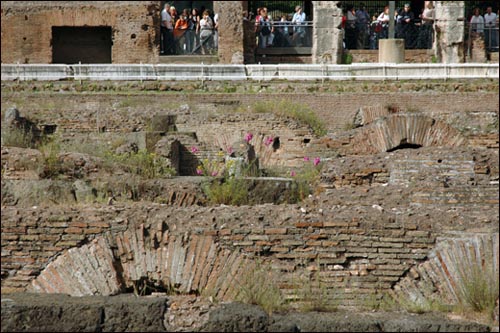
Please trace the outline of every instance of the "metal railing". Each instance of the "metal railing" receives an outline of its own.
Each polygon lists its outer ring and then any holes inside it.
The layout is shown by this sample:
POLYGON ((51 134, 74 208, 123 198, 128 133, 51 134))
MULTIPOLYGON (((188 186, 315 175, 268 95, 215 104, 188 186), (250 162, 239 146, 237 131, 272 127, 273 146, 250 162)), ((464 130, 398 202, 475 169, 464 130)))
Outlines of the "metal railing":
POLYGON ((312 41, 313 21, 307 21, 297 24, 293 24, 289 21, 278 21, 276 22, 270 22, 271 32, 269 35, 263 35, 262 30, 256 32, 257 42, 258 48, 277 47, 312 47, 312 41))
POLYGON ((474 46, 474 40, 480 40, 484 42, 484 47, 487 52, 499 52, 499 26, 498 22, 493 24, 475 23, 466 22, 465 28, 466 54, 468 58, 471 56, 472 50, 474 46))
POLYGON ((200 31, 186 29, 184 30, 174 30, 174 53, 170 55, 190 55, 211 54, 209 55, 217 54, 218 50, 218 32, 215 30, 211 30, 209 35, 208 33, 201 34, 200 31))
MULTIPOLYGON (((377 21, 372 22, 363 27, 361 27, 354 22, 346 21, 344 29, 344 48, 351 50, 360 49, 378 49, 378 40, 388 38, 388 23, 384 24, 377 21)), ((434 38, 434 29, 433 24, 422 24, 419 19, 409 24, 395 24, 395 38, 405 39, 405 49, 432 49, 434 38)))

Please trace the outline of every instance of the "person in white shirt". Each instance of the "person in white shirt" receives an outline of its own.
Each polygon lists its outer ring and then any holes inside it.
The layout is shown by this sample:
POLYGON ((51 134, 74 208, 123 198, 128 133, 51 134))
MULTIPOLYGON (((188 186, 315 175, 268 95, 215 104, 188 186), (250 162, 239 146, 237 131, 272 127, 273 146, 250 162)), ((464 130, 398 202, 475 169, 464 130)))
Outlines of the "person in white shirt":
POLYGON ((485 27, 484 34, 485 43, 488 51, 490 52, 494 51, 498 51, 498 26, 496 26, 497 16, 492 10, 492 6, 488 6, 486 12, 484 15, 484 23, 485 27))
POLYGON ((201 50, 203 55, 207 54, 209 49, 213 44, 212 37, 213 39, 213 34, 214 24, 211 18, 210 17, 210 11, 206 9, 203 13, 203 17, 200 21, 200 36, 201 50))
POLYGON ((166 3, 161 13, 161 35, 162 39, 161 46, 161 54, 167 55, 174 54, 174 47, 173 28, 172 19, 169 13, 170 9, 170 4, 166 3))
POLYGON ((388 30, 390 18, 389 13, 389 6, 385 6, 383 12, 378 16, 377 20, 380 25, 382 29, 378 34, 378 38, 381 39, 388 38, 388 30))
POLYGON ((431 49, 433 42, 433 25, 435 18, 435 12, 434 7, 431 1, 425 1, 425 7, 420 17, 422 21, 420 26, 418 38, 417 49, 431 49))
POLYGON ((473 12, 474 13, 470 21, 471 27, 471 31, 476 34, 482 35, 484 31, 484 19, 480 14, 480 10, 479 8, 475 8, 473 12))
POLYGON ((291 24, 293 25, 297 25, 297 27, 294 27, 294 33, 292 37, 292 42, 298 45, 300 45, 301 41, 305 35, 305 26, 304 26, 306 19, 306 15, 303 11, 301 6, 297 5, 295 8, 295 12, 292 18, 291 24))

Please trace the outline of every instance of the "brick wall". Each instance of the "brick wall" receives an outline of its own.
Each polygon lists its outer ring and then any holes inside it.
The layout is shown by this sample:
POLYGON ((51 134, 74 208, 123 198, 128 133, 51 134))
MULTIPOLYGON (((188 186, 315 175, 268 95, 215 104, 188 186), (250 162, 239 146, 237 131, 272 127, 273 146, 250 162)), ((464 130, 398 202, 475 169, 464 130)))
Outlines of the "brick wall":
POLYGON ((52 63, 52 48, 51 43, 53 26, 81 27, 86 26, 92 27, 109 26, 112 30, 112 63, 157 63, 159 55, 159 1, 153 1, 88 1, 82 2, 78 1, 64 2, 60 1, 30 2, 13 2, 2 3, 1 28, 2 63, 52 63))
MULTIPOLYGON (((128 206, 35 207, 24 209, 6 207, 2 209, 2 292, 22 291, 27 289, 69 292, 76 294, 104 293, 104 289, 82 287, 91 283, 96 286, 103 281, 90 282, 93 278, 112 279, 113 274, 122 274, 128 287, 143 276, 152 280, 175 284, 184 291, 211 289, 222 299, 231 299, 235 294, 228 287, 238 285, 232 280, 245 274, 245 267, 250 267, 248 260, 259 256, 279 272, 277 279, 284 293, 292 298, 299 275, 317 273, 323 281, 328 281, 327 292, 334 293, 343 290, 343 305, 362 305, 363 297, 390 288, 404 276, 411 267, 424 261, 436 244, 436 237, 457 231, 498 232, 498 226, 485 224, 486 218, 494 221, 498 206, 498 196, 491 203, 479 193, 470 193, 476 199, 470 203, 465 200, 453 202, 418 201, 421 209, 415 209, 405 203, 388 203, 380 210, 371 207, 372 202, 379 202, 382 192, 372 190, 372 194, 362 205, 352 204, 345 198, 337 197, 302 212, 297 205, 248 207, 244 210, 237 207, 193 207, 186 209, 139 203, 128 206), (99 270, 89 270, 76 280, 72 271, 75 254, 83 264, 95 260, 103 262, 99 270), (124 273, 116 273, 110 259, 120 263, 124 273), (454 213, 444 213, 441 207, 454 206, 454 213), (349 206, 334 206, 340 200, 349 206), (42 273, 43 278, 28 287, 42 273), (481 219, 477 216, 478 210, 485 216, 481 219)), ((394 187, 403 201, 412 194, 400 187, 394 187)), ((110 293, 116 292, 120 287, 117 281, 110 293)), ((351 194, 353 200, 362 191, 351 194)))
MULTIPOLYGON (((1 103, 2 111, 16 104, 22 116, 41 124, 55 124, 66 131, 96 131, 98 118, 107 131, 118 131, 127 132, 143 130, 154 115, 170 113, 178 114, 177 123, 183 125, 185 130, 206 121, 208 116, 219 110, 229 110, 242 106, 248 106, 260 101, 279 101, 283 100, 306 105, 316 112, 319 117, 331 132, 342 131, 353 125, 356 113, 360 107, 381 105, 422 112, 432 118, 443 121, 459 128, 474 125, 486 124, 494 122, 499 109, 498 94, 494 92, 438 92, 441 88, 437 87, 427 92, 404 92, 401 83, 391 84, 388 92, 384 87, 385 83, 358 83, 366 92, 349 92, 350 86, 341 84, 322 87, 318 85, 311 86, 314 91, 310 93, 273 93, 276 89, 283 90, 288 84, 278 85, 264 83, 247 86, 248 90, 259 91, 259 94, 221 93, 161 93, 150 96, 142 94, 95 94, 90 101, 86 96, 77 93, 47 94, 46 101, 42 103, 40 94, 23 94, 22 98, 16 97, 15 93, 4 92, 1 103), (179 105, 190 104, 192 111, 188 114, 179 110, 179 105), (326 89, 331 91, 326 93, 321 91, 326 89)), ((215 118, 224 116, 219 114, 215 118)))

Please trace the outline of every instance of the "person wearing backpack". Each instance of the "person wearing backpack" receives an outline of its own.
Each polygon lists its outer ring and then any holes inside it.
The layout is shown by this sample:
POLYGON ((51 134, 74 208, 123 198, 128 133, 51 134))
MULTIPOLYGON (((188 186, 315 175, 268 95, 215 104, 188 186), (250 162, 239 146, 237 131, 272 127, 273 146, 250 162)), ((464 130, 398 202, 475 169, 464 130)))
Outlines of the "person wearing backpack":
POLYGON ((273 38, 274 38, 273 33, 273 28, 271 24, 270 18, 268 16, 267 12, 267 8, 263 7, 260 12, 259 23, 258 27, 259 37, 259 48, 265 48, 269 46, 272 46, 273 38))

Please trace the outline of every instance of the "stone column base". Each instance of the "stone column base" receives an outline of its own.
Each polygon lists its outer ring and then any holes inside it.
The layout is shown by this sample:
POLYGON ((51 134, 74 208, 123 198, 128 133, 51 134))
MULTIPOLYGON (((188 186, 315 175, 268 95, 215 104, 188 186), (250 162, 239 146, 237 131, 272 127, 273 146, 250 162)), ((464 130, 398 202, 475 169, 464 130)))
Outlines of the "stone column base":
POLYGON ((379 39, 379 56, 378 63, 404 63, 405 59, 405 48, 404 39, 379 39))

